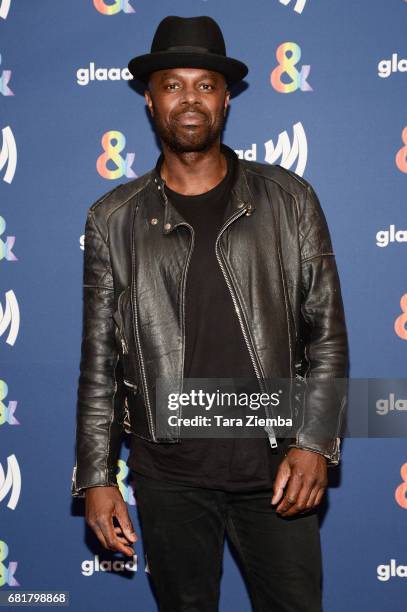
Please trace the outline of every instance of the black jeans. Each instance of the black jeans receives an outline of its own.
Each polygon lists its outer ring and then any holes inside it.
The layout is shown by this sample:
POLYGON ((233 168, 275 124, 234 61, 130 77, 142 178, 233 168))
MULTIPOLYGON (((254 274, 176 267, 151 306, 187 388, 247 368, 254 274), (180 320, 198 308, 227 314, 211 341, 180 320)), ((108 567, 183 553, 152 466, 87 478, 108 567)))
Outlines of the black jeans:
POLYGON ((148 568, 160 612, 216 612, 218 608, 225 532, 227 533, 241 563, 246 580, 254 612, 321 612, 321 552, 318 516, 315 511, 284 518, 279 515, 271 504, 272 490, 245 492, 228 492, 221 490, 201 488, 152 479, 133 472, 137 505, 148 568))

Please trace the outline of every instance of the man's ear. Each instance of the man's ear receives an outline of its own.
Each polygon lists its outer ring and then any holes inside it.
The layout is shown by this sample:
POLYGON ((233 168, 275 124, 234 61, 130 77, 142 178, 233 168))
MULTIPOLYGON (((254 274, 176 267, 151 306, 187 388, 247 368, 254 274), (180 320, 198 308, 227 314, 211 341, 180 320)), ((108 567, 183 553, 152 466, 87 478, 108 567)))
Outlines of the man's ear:
POLYGON ((153 105, 151 95, 149 90, 147 88, 144 93, 144 95, 145 99, 150 111, 152 117, 153 115, 154 117, 153 105))
POLYGON ((224 115, 225 117, 228 111, 230 99, 230 91, 228 90, 226 90, 225 99, 224 115))

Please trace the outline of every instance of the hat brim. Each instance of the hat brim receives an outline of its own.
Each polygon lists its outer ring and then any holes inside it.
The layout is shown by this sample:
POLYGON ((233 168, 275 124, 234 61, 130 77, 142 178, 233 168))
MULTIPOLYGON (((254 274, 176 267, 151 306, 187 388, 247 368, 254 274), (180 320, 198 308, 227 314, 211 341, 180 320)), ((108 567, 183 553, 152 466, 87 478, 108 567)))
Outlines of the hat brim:
POLYGON ((219 72, 224 75, 229 86, 241 80, 248 74, 248 67, 241 61, 221 55, 210 53, 182 52, 157 52, 138 56, 129 61, 128 68, 131 74, 146 85, 150 74, 155 71, 164 69, 181 67, 188 68, 198 68, 207 69, 219 72))

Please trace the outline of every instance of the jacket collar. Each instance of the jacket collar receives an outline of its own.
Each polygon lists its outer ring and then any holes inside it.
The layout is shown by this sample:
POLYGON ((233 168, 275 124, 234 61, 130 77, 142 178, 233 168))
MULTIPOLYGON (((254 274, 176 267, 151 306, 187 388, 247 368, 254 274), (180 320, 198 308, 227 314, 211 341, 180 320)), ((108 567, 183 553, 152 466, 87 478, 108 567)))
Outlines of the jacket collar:
MULTIPOLYGON (((225 217, 225 221, 236 213, 244 208, 246 209, 246 215, 250 215, 254 211, 255 207, 248 185, 244 163, 239 158, 233 149, 222 143, 221 144, 221 150, 231 155, 235 158, 236 166, 235 178, 226 208, 225 217)), ((153 185, 161 195, 161 201, 164 206, 164 210, 163 233, 168 234, 180 224, 185 224, 185 220, 175 207, 171 203, 167 197, 164 190, 165 182, 161 176, 160 171, 164 158, 163 152, 161 153, 152 172, 153 185)))

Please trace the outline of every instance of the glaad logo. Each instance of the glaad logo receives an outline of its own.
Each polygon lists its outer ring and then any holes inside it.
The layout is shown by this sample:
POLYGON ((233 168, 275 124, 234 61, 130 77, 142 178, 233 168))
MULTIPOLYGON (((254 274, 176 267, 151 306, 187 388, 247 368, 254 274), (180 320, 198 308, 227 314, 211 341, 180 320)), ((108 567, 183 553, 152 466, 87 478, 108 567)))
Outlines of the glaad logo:
POLYGON ((387 581, 391 578, 396 577, 407 578, 407 565, 397 565, 396 560, 391 558, 390 564, 384 564, 377 566, 377 579, 381 581, 387 581))
POLYGON ((102 146, 105 152, 98 157, 96 167, 99 174, 104 178, 111 180, 117 179, 125 176, 129 178, 133 178, 137 177, 132 168, 135 156, 135 153, 127 153, 124 159, 120 154, 126 146, 126 137, 119 131, 110 130, 103 135, 101 140, 102 146), (116 170, 110 170, 107 165, 110 160, 116 166, 116 170))
MULTIPOLYGON (((15 241, 15 236, 5 236, 6 240, 0 239, 0 260, 5 259, 9 261, 17 261, 18 259, 12 251, 15 241)), ((0 216, 0 235, 4 233, 6 227, 6 223, 4 218, 0 216)))
POLYGON ((402 481, 397 487, 395 491, 395 499, 399 506, 404 509, 407 509, 407 463, 405 463, 401 466, 400 473, 402 481))
POLYGON ((280 93, 290 93, 295 91, 299 88, 302 91, 314 91, 307 81, 310 71, 310 65, 303 65, 299 71, 295 66, 299 61, 301 57, 301 49, 299 45, 294 42, 285 42, 278 47, 276 53, 276 57, 279 65, 271 71, 270 81, 273 88, 280 93), (283 82, 282 77, 285 73, 289 79, 289 83, 283 82))
POLYGON ((0 17, 4 19, 6 19, 10 8, 11 0, 0 0, 0 17))
POLYGON ((97 10, 101 13, 107 15, 113 15, 122 11, 125 13, 135 13, 135 9, 131 5, 129 0, 113 0, 113 3, 105 0, 93 0, 94 5, 97 10))
POLYGON ((121 572, 128 571, 137 572, 137 556, 135 553, 130 561, 125 562, 119 559, 111 560, 99 560, 99 555, 95 555, 94 560, 84 560, 81 565, 81 570, 83 575, 88 577, 93 575, 96 572, 121 572))
POLYGON ((0 540, 0 587, 6 585, 14 587, 15 586, 21 586, 14 576, 18 565, 18 561, 10 561, 7 565, 3 562, 7 559, 9 553, 9 549, 7 544, 4 540, 0 540))
POLYGON ((387 247, 390 243, 399 242, 407 242, 407 230, 395 230, 395 226, 396 225, 392 224, 389 226, 389 230, 381 230, 377 232, 376 237, 376 245, 380 247, 387 247))
MULTIPOLYGON (((307 0, 296 0, 294 8, 294 11, 300 14, 301 14, 305 6, 307 0)), ((291 0, 279 0, 280 3, 286 6, 289 4, 290 4, 291 0)))
POLYGON ((401 139, 404 145, 397 153, 395 159, 396 165, 401 172, 407 173, 407 126, 405 126, 402 131, 401 139))
MULTIPOLYGON (((280 165, 289 170, 297 160, 297 164, 294 171, 301 176, 304 173, 307 160, 307 156, 308 152, 306 135, 302 124, 299 122, 293 125, 293 141, 291 145, 287 131, 281 132, 275 146, 272 139, 264 143, 265 149, 265 162, 272 164, 278 162, 280 157, 280 165)), ((257 144, 253 143, 250 149, 234 149, 239 158, 253 161, 257 161, 257 144)))
POLYGON ((402 312, 396 319, 394 324, 394 328, 397 335, 403 340, 407 340, 407 330, 406 326, 407 322, 407 293, 404 293, 400 300, 400 305, 402 312))
POLYGON ((0 425, 7 423, 11 425, 19 425, 20 423, 14 416, 17 406, 17 401, 13 400, 9 400, 7 405, 3 400, 7 397, 8 393, 8 386, 5 381, 0 379, 0 425))
POLYGON ((79 68, 76 73, 77 83, 82 86, 88 85, 90 81, 105 81, 109 80, 113 81, 126 80, 124 81, 132 80, 133 76, 127 68, 95 68, 95 63, 91 62, 88 68, 79 68))
POLYGON ((378 76, 382 78, 388 78, 392 73, 401 72, 407 72, 407 59, 399 59, 397 53, 393 53, 391 59, 385 59, 381 60, 378 64, 378 76))
MULTIPOLYGON (((1 75, 0 78, 0 93, 5 96, 14 96, 14 93, 8 86, 11 76, 11 71, 9 70, 3 70, 1 75)), ((0 53, 0 65, 2 62, 2 57, 0 53)))
POLYGON ((407 411, 407 399, 400 398, 396 400, 394 393, 390 393, 388 398, 384 399, 385 398, 378 399, 376 402, 376 410, 377 414, 382 416, 387 414, 391 411, 407 411))
POLYGON ((6 341, 9 345, 14 345, 19 331, 20 321, 20 316, 18 303, 13 290, 8 290, 5 295, 6 299, 6 307, 4 313, 0 302, 0 336, 4 334, 8 326, 10 326, 9 332, 6 341))
POLYGON ((13 133, 10 127, 8 126, 2 129, 2 143, 0 151, 0 172, 7 163, 6 171, 3 180, 11 185, 16 170, 17 160, 17 149, 13 133))
POLYGON ((291 145, 287 131, 281 132, 275 146, 272 139, 268 140, 265 144, 266 153, 265 157, 265 161, 271 164, 276 163, 280 157, 280 165, 287 169, 291 169, 296 160, 297 163, 294 171, 301 176, 303 175, 307 161, 308 149, 307 144, 307 140, 305 132, 301 122, 297 122, 293 127, 293 141, 291 145))
POLYGON ((19 465, 16 456, 13 454, 7 458, 7 476, 5 476, 2 464, 0 462, 0 503, 5 497, 11 491, 7 507, 13 510, 16 508, 21 492, 21 475, 19 465))

